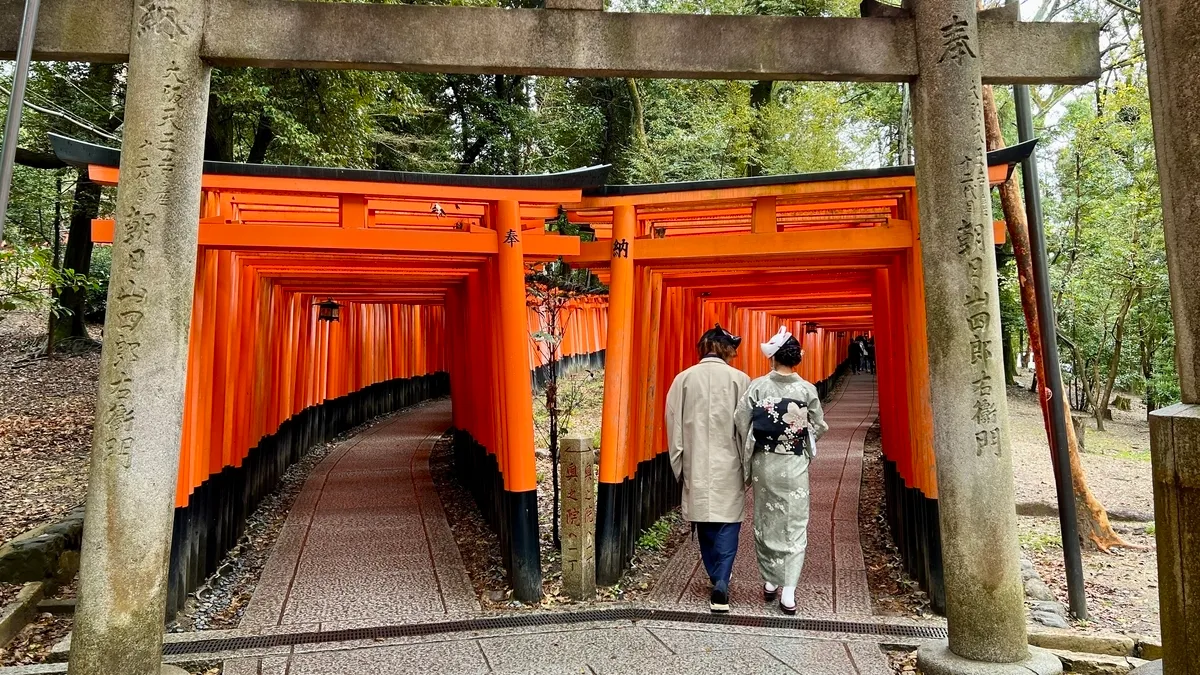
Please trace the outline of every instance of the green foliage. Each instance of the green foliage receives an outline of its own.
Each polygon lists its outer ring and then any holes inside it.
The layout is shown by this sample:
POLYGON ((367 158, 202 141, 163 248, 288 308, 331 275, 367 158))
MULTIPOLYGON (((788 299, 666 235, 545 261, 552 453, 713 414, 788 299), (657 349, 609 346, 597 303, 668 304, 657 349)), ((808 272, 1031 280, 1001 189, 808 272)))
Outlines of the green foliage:
POLYGON ((1032 531, 1023 531, 1019 533, 1019 542, 1022 548, 1040 553, 1042 553, 1051 548, 1061 548, 1062 544, 1061 536, 1032 531))
POLYGON ((98 318, 103 316, 106 303, 111 269, 112 251, 111 246, 99 246, 93 251, 90 268, 88 275, 94 283, 94 287, 90 287, 87 294, 86 305, 87 314, 89 318, 98 318))
POLYGON ((62 314, 62 309, 49 293, 54 287, 91 290, 98 287, 97 283, 86 275, 70 270, 62 270, 54 264, 52 250, 45 245, 31 244, 18 240, 9 242, 8 246, 0 250, 0 319, 7 312, 22 310, 48 310, 57 314, 62 314))
POLYGON ((662 517, 641 533, 636 543, 638 548, 654 551, 662 551, 670 541, 672 532, 681 519, 678 511, 672 511, 662 517))
POLYGON ((1048 238, 1056 262, 1054 272, 1060 330, 1069 340, 1065 357, 1093 407, 1101 404, 1107 378, 1136 391, 1145 391, 1152 408, 1172 402, 1178 395, 1174 363, 1162 217, 1148 96, 1143 75, 1133 72, 1095 98, 1080 98, 1069 105, 1058 130, 1063 142, 1056 161, 1057 189, 1048 205, 1051 222, 1048 238), (1114 363, 1118 335, 1122 338, 1121 350, 1114 363))

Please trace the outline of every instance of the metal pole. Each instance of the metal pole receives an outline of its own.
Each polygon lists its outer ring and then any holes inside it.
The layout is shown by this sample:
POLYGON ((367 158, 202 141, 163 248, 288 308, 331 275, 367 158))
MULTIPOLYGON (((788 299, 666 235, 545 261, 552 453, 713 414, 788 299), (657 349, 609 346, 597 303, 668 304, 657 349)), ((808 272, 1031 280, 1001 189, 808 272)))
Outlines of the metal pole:
POLYGON ((2 150, 0 157, 0 243, 2 245, 14 168, 15 154, 19 138, 19 129, 32 50, 35 36, 40 0, 26 0, 23 21, 19 39, 13 84, 6 118, 2 150))
MULTIPOLYGON (((1046 381, 1043 385, 1049 390, 1049 411, 1060 524, 1070 608, 1071 613, 1079 620, 1087 619, 1087 612, 1079 537, 1077 529, 1075 496, 1071 476, 1066 421, 1063 405, 1064 395, 1057 341, 1056 320, 1050 292, 1050 283, 1043 227, 1038 173, 1035 154, 1031 153, 1022 163, 1023 188, 1028 221, 1031 258, 1046 381)), ((1024 142, 1034 138, 1028 86, 1015 84, 1014 91, 1019 141, 1024 142)))

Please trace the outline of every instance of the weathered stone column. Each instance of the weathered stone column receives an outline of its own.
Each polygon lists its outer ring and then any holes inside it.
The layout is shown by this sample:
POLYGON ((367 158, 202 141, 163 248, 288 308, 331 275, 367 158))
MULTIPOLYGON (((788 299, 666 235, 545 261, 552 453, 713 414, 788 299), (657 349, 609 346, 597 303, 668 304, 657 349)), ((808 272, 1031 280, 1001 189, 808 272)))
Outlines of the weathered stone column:
POLYGON ((589 601, 594 600, 596 585, 595 525, 596 519, 596 491, 595 458, 590 440, 583 435, 571 434, 561 441, 559 459, 560 465, 562 552, 562 575, 563 593, 576 600, 589 601))
POLYGON ((1027 644, 1024 599, 1019 566, 1011 454, 1009 449, 993 233, 986 161, 976 0, 915 0, 914 11, 919 75, 913 86, 913 110, 922 264, 926 307, 930 381, 949 642, 924 646, 918 661, 925 674, 1062 672, 1059 661, 1044 651, 1032 655, 1027 644))
POLYGON ((1143 0, 1142 7, 1152 113, 1160 182, 1178 366, 1183 403, 1156 411, 1150 416, 1162 633, 1164 652, 1160 672, 1183 675, 1200 675, 1200 638, 1195 631, 1200 622, 1200 192, 1195 188, 1200 177, 1200 138, 1196 135, 1200 114, 1200 6, 1189 0, 1143 0))
POLYGON ((1200 403, 1200 191, 1196 188, 1200 175, 1200 139, 1195 132, 1200 125, 1200 6, 1190 0, 1143 0, 1142 5, 1151 107, 1161 191, 1172 310, 1175 329, 1177 363, 1183 403, 1200 403))
POLYGON ((151 675, 160 671, 168 564, 181 435, 189 330, 194 285, 203 147, 210 70, 198 57, 205 11, 204 0, 135 0, 134 6, 113 256, 83 539, 78 610, 76 614, 69 670, 72 675, 151 675))

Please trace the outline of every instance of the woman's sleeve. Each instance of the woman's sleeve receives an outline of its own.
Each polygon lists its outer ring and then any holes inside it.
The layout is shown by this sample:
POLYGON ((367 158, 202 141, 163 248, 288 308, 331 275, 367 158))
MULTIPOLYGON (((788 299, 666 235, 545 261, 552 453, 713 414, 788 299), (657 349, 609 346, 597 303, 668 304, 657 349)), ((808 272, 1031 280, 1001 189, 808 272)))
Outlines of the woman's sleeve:
POLYGON ((825 421, 822 407, 820 399, 815 387, 808 387, 809 392, 808 413, 809 424, 815 438, 819 440, 828 430, 828 425, 825 421))
POLYGON ((755 394, 754 384, 751 383, 739 400, 734 412, 735 440, 739 445, 745 481, 749 482, 750 476, 750 465, 753 443, 750 437, 751 414, 754 403, 752 399, 755 394))

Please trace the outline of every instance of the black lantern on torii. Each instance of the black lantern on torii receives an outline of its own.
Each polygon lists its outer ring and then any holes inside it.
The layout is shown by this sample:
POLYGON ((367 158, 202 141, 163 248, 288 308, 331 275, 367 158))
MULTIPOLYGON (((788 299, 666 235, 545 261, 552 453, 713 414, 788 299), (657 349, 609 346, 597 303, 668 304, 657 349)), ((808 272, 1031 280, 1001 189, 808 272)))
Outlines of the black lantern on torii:
POLYGON ((810 321, 805 323, 805 327, 806 333, 814 334, 818 332, 818 323, 810 321))
POLYGON ((328 298, 324 301, 317 303, 318 309, 318 319, 321 321, 334 322, 339 321, 340 305, 331 298, 328 298))

